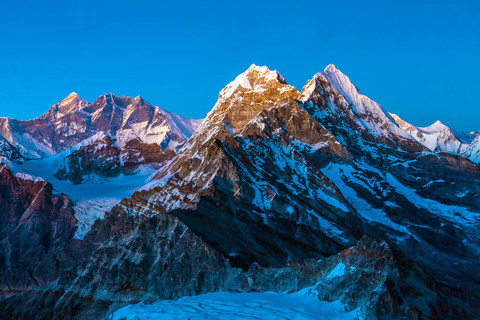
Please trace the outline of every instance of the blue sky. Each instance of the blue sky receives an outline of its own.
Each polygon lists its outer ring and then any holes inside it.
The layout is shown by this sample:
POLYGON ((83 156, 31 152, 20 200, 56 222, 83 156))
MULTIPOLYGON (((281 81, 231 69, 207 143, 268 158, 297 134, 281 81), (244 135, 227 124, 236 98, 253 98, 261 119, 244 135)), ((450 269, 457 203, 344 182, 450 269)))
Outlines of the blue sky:
POLYGON ((142 96, 154 104, 187 117, 203 117, 213 106, 221 89, 253 63, 278 70, 289 83, 300 89, 308 79, 331 62, 348 75, 362 92, 405 119, 418 125, 428 125, 438 119, 455 128, 465 130, 480 129, 480 1, 348 1, 218 1, 52 1, 0 1, 0 115, 23 119, 37 117, 72 91, 89 101, 108 91, 117 95, 142 96))

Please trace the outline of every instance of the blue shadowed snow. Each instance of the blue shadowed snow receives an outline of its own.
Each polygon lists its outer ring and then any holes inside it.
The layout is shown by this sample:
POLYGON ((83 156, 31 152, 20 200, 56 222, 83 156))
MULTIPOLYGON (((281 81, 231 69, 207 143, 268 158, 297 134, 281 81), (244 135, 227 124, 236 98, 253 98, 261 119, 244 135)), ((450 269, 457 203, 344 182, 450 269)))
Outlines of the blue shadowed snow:
POLYGON ((127 306, 116 311, 110 319, 115 320, 123 319, 127 320, 172 319, 189 319, 193 320, 210 319, 234 319, 260 319, 264 320, 277 319, 284 319, 307 320, 311 319, 322 320, 339 320, 356 319, 358 310, 347 312, 340 301, 329 302, 319 301, 317 297, 311 293, 311 289, 305 289, 296 293, 290 294, 269 292, 265 293, 243 293, 219 292, 189 297, 184 297, 177 300, 163 300, 150 304, 141 303, 127 306))
POLYGON ((10 167, 16 175, 25 179, 33 180, 37 177, 40 177, 53 185, 55 191, 67 194, 74 204, 75 216, 78 220, 78 228, 74 237, 78 239, 82 239, 97 219, 103 219, 105 212, 109 211, 124 198, 129 198, 135 191, 139 190, 148 183, 156 170, 152 167, 147 165, 142 165, 136 170, 135 174, 129 175, 120 174, 119 176, 112 178, 101 178, 95 175, 84 176, 85 182, 81 184, 75 185, 70 180, 58 180, 53 174, 59 167, 65 156, 69 153, 70 149, 53 156, 37 160, 26 161, 21 165, 16 164, 9 162, 10 167))

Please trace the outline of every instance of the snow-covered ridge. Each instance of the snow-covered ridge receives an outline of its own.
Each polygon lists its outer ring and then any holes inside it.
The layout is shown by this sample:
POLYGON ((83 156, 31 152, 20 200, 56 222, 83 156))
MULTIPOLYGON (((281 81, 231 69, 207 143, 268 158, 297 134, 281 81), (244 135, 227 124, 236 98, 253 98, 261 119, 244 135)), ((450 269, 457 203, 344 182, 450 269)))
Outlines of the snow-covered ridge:
POLYGON ((477 136, 473 142, 468 146, 462 154, 464 156, 468 158, 472 161, 477 163, 480 162, 480 135, 477 135, 477 136))
POLYGON ((357 88, 346 75, 345 75, 332 64, 329 64, 321 74, 323 75, 337 92, 344 97, 356 115, 360 118, 363 125, 366 129, 376 137, 383 136, 387 136, 391 133, 402 138, 411 139, 410 135, 399 128, 397 124, 393 120, 385 109, 376 102, 366 96, 359 93, 357 88))
POLYGON ((21 124, 23 122, 8 118, 2 117, 0 119, 0 135, 4 137, 7 141, 17 148, 18 151, 26 158, 40 158, 54 154, 55 152, 52 148, 52 142, 42 138, 34 138, 32 135, 30 130, 26 130, 21 124))
POLYGON ((440 151, 461 154, 466 150, 471 140, 469 142, 466 134, 461 134, 454 131, 450 128, 439 121, 438 121, 427 127, 417 127, 405 121, 395 114, 391 114, 392 117, 403 130, 409 133, 412 137, 432 151, 440 151))
POLYGON ((26 158, 37 159, 52 155, 67 149, 101 131, 123 140, 127 138, 137 138, 144 143, 155 143, 165 148, 178 150, 195 131, 203 119, 188 119, 174 113, 169 112, 148 102, 139 96, 135 98, 116 96, 110 93, 101 96, 92 103, 80 98, 74 91, 58 103, 52 106, 47 112, 36 119, 24 121, 6 118, 0 118, 0 134, 20 151, 26 158))

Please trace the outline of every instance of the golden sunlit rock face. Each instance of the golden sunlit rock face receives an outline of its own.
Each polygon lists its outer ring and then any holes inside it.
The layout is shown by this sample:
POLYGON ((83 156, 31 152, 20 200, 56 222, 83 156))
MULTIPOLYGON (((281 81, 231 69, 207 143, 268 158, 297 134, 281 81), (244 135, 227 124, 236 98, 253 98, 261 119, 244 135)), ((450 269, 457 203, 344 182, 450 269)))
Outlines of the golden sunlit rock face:
POLYGON ((220 92, 218 101, 213 110, 211 116, 211 120, 207 117, 207 121, 213 121, 222 118, 238 133, 243 130, 250 120, 261 111, 290 102, 298 98, 299 92, 293 87, 287 84, 277 71, 271 71, 266 67, 259 67, 252 65, 247 71, 240 75, 224 89, 220 92))

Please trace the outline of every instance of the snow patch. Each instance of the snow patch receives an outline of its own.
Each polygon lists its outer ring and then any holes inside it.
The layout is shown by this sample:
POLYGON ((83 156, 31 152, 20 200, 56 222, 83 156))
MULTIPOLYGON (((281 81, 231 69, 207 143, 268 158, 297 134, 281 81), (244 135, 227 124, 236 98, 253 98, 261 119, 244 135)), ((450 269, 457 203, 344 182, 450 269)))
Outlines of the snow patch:
POLYGON ((130 175, 121 174, 113 178, 101 178, 95 175, 91 175, 85 179, 84 183, 75 185, 70 180, 58 180, 53 174, 57 171, 51 168, 58 168, 63 158, 71 152, 71 148, 54 156, 36 160, 25 161, 23 165, 16 165, 12 170, 17 175, 28 175, 29 179, 44 179, 52 184, 54 189, 58 192, 66 194, 72 201, 74 205, 75 216, 78 220, 78 228, 74 237, 80 239, 82 239, 97 219, 103 219, 105 213, 118 203, 124 198, 128 198, 136 191, 141 189, 150 182, 152 176, 157 171, 153 167, 146 165, 140 165, 134 174, 130 175))
POLYGON ((343 304, 339 301, 330 302, 320 301, 315 295, 311 294, 311 290, 303 290, 292 294, 270 292, 262 293, 246 293, 218 292, 189 297, 184 297, 177 300, 161 300, 152 304, 142 303, 127 306, 118 310, 111 316, 111 320, 124 320, 175 319, 186 319, 197 320, 210 319, 215 320, 232 319, 248 319, 277 320, 287 319, 306 320, 336 320, 359 319, 359 310, 345 311, 343 304))
POLYGON ((343 263, 339 263, 335 268, 331 270, 329 274, 327 275, 325 279, 328 280, 330 280, 334 278, 343 276, 345 273, 345 264, 343 263))

